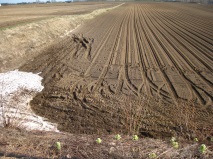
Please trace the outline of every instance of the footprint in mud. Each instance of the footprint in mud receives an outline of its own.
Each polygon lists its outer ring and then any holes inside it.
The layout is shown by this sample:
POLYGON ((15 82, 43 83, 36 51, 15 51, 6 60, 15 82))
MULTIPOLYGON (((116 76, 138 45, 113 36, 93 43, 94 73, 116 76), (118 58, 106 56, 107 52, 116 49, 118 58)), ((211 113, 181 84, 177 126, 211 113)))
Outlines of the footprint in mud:
POLYGON ((74 33, 72 37, 75 43, 76 42, 78 45, 78 47, 75 54, 74 55, 75 58, 78 58, 79 56, 89 60, 90 62, 91 58, 91 53, 92 45, 94 41, 94 39, 92 38, 87 38, 82 35, 84 34, 80 34, 76 35, 74 33))

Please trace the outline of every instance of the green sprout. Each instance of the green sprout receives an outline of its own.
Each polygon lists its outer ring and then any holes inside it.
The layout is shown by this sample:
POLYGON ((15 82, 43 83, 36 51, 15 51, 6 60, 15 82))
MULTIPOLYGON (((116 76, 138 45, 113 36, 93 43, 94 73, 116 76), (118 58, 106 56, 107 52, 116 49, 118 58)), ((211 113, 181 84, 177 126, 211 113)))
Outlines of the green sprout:
POLYGON ((175 148, 179 148, 179 146, 178 142, 172 142, 173 147, 175 148))
POLYGON ((133 135, 133 140, 137 141, 139 138, 137 135, 133 135))
POLYGON ((210 141, 213 142, 213 137, 211 137, 210 141))
POLYGON ((173 142, 177 141, 176 140, 175 136, 174 138, 173 136, 170 141, 173 142))
POLYGON ((179 146, 178 142, 177 142, 175 137, 172 137, 170 141, 171 141, 172 146, 175 148, 179 148, 179 146))
POLYGON ((61 143, 60 142, 56 142, 56 146, 57 150, 59 150, 60 152, 61 148, 61 143))
POLYGON ((150 153, 152 154, 149 154, 149 158, 153 158, 152 159, 157 157, 158 156, 154 153, 150 153))
POLYGON ((99 144, 102 142, 101 138, 97 138, 96 142, 99 144))
POLYGON ((121 139, 121 135, 117 134, 115 137, 116 140, 120 140, 121 139))
POLYGON ((194 138, 194 141, 197 142, 198 142, 198 138, 194 138))
POLYGON ((207 149, 206 145, 204 144, 203 144, 199 147, 199 151, 203 154, 206 153, 207 149))

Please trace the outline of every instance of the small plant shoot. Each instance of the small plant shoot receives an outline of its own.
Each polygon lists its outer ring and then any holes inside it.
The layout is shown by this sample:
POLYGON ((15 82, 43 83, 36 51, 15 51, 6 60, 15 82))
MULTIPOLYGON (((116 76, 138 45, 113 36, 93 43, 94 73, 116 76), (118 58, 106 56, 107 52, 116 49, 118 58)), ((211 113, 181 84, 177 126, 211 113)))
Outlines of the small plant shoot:
POLYGON ((150 155, 149 153, 149 158, 153 159, 158 157, 157 156, 155 153, 151 153, 150 155))
POLYGON ((178 147, 179 149, 179 145, 178 142, 172 142, 172 146, 177 149, 178 147))
POLYGON ((206 154, 207 148, 205 144, 204 144, 202 144, 199 148, 200 153, 204 154, 205 152, 206 154))
POLYGON ((176 140, 175 136, 174 138, 173 136, 170 141, 173 142, 177 141, 176 140))
POLYGON ((133 135, 133 140, 138 141, 139 137, 137 135, 133 135))
POLYGON ((198 138, 194 138, 194 141, 197 142, 198 142, 198 138))
POLYGON ((119 134, 118 133, 115 137, 116 140, 120 140, 121 139, 121 135, 119 134))
POLYGON ((103 143, 102 142, 101 138, 97 138, 96 143, 101 144, 99 143, 103 143))
POLYGON ((178 142, 177 142, 175 137, 172 137, 170 141, 171 141, 172 146, 175 148, 179 148, 179 146, 178 142))
POLYGON ((61 148, 61 143, 60 142, 56 142, 56 146, 57 150, 59 150, 60 152, 61 148))

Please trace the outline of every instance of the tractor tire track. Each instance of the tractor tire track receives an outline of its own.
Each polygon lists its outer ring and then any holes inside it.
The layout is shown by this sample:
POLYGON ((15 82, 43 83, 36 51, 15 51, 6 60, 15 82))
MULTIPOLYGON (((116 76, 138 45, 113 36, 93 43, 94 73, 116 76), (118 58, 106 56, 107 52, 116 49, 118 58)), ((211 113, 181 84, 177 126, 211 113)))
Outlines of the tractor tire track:
MULTIPOLYGON (((152 25, 152 28, 151 25, 150 26, 152 29, 153 28, 152 32, 155 37, 160 45, 162 46, 165 52, 165 53, 173 63, 176 69, 178 70, 179 76, 184 82, 187 86, 188 88, 191 93, 191 98, 195 98, 193 96, 195 93, 196 95, 202 103, 203 104, 205 104, 205 102, 204 100, 197 90, 195 90, 196 86, 186 77, 182 71, 182 68, 181 70, 179 63, 180 65, 181 61, 177 62, 176 63, 177 58, 173 57, 172 54, 169 53, 171 52, 175 53, 174 52, 176 51, 172 49, 174 48, 169 46, 171 45, 167 45, 165 44, 170 44, 168 39, 165 40, 163 36, 164 34, 159 31, 161 30, 156 28, 162 28, 160 27, 155 26, 157 25, 152 25), (193 94, 190 90, 193 90, 194 93, 193 94)), ((152 23, 150 19, 149 18, 150 22, 149 24, 151 24, 152 23)), ((211 98, 213 97, 209 96, 210 99, 213 99, 211 98)))
MULTIPOLYGON (((213 122, 206 119, 212 119, 213 83, 213 57, 212 26, 207 25, 212 23, 211 10, 206 6, 189 5, 170 3, 140 3, 127 3, 115 9, 105 13, 87 22, 74 31, 74 35, 65 37, 44 50, 39 56, 22 66, 20 70, 27 71, 40 72, 45 86, 44 90, 35 97, 31 103, 33 110, 39 114, 59 124, 60 130, 75 133, 86 133, 90 134, 111 133, 119 132, 126 133, 133 128, 132 117, 136 114, 138 121, 137 130, 139 134, 156 137, 161 136, 172 136, 177 135, 190 134, 189 130, 202 132, 197 127, 202 126, 213 127, 213 122), (190 124, 194 127, 188 127, 185 122, 185 117, 190 124), (183 113, 189 113, 191 116, 187 116, 183 113)), ((213 131, 208 129, 208 133, 213 131)))

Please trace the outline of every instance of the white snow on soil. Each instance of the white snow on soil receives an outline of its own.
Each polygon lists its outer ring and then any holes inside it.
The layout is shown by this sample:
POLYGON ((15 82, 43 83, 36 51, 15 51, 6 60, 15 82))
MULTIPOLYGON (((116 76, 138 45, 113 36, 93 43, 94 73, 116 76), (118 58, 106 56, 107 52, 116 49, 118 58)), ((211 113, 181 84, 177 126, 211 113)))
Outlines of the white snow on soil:
POLYGON ((4 73, 0 73, 0 126, 5 126, 5 125, 17 127, 26 129, 27 130, 35 130, 50 131, 54 131, 58 132, 57 128, 57 124, 54 124, 47 121, 43 118, 39 116, 36 115, 31 109, 29 103, 32 99, 35 94, 39 92, 44 88, 41 84, 42 76, 41 78, 38 74, 34 74, 29 72, 23 72, 16 70, 4 73))
POLYGON ((30 73, 18 71, 19 70, 14 70, 16 71, 12 71, 5 73, 0 73, 0 84, 2 88, 0 93, 4 96, 15 92, 21 88, 26 88, 24 89, 31 90, 36 92, 40 92, 43 88, 43 87, 41 84, 42 77, 41 77, 37 74, 30 73))

